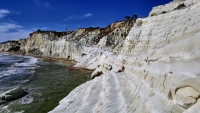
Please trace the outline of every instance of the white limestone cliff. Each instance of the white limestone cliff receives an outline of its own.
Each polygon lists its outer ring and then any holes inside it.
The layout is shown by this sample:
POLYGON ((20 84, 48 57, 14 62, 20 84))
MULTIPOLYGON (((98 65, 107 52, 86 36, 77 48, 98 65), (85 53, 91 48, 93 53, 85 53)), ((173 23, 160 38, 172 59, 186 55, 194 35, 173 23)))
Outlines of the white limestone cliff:
POLYGON ((67 97, 60 101, 60 104, 53 110, 49 113, 127 113, 183 113, 199 113, 200 111, 199 97, 200 93, 200 78, 199 74, 200 66, 199 60, 200 54, 200 48, 199 44, 200 38, 200 0, 185 0, 187 1, 173 2, 163 6, 155 7, 148 18, 138 19, 136 23, 125 40, 121 50, 115 53, 115 49, 111 51, 98 48, 88 48, 89 53, 78 62, 77 66, 92 67, 96 67, 98 71, 103 70, 104 74, 74 89, 67 97), (120 73, 116 73, 117 70, 121 68, 121 66, 125 66, 125 72, 120 73), (156 12, 160 9, 169 9, 164 13, 156 12), (108 69, 111 64, 113 66, 113 70, 109 72, 108 69), (183 6, 185 7, 179 7, 179 5, 183 6), (153 13, 156 15, 151 15, 153 13))
POLYGON ((114 23, 104 29, 98 28, 81 28, 74 32, 63 33, 51 32, 38 32, 32 33, 28 39, 17 42, 11 42, 0 44, 0 51, 19 52, 28 55, 34 55, 61 58, 67 58, 78 61, 75 67, 81 67, 91 69, 95 69, 92 75, 94 79, 86 83, 81 85, 72 91, 68 96, 61 100, 59 105, 49 113, 124 113, 199 113, 200 111, 200 78, 199 74, 200 66, 199 60, 200 54, 200 11, 200 0, 175 0, 168 4, 159 6, 152 9, 148 18, 138 19, 134 25, 134 21, 123 21, 114 23), (124 66, 125 68, 124 72, 115 73, 124 66), (100 73, 104 73, 98 77, 94 77, 100 73), (108 71, 112 65, 112 71, 108 71))

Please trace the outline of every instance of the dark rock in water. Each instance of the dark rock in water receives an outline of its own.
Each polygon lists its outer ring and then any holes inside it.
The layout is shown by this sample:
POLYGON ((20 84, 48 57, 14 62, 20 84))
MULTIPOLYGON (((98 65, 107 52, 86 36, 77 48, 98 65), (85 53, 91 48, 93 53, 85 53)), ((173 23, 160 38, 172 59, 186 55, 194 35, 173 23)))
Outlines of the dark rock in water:
POLYGON ((15 99, 21 98, 24 94, 25 93, 23 89, 21 88, 16 88, 12 89, 8 91, 7 91, 4 93, 0 95, 0 104, 3 104, 9 101, 11 101, 15 99))
POLYGON ((0 105, 8 102, 9 101, 4 100, 0 100, 0 105))

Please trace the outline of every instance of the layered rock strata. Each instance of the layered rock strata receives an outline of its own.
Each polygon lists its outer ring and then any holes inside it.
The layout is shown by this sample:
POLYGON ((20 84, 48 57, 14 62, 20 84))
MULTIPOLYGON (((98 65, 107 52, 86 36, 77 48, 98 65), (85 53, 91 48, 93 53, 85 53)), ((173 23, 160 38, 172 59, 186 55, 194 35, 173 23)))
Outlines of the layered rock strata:
MULTIPOLYGON (((121 50, 115 55, 114 49, 109 56, 108 49, 106 52, 102 52, 105 56, 98 56, 94 59, 89 60, 86 62, 104 62, 104 64, 109 64, 113 66, 113 70, 82 85, 71 92, 67 97, 60 101, 60 105, 55 108, 51 113, 61 112, 92 113, 98 112, 101 113, 109 112, 132 113, 150 113, 148 112, 157 113, 183 113, 181 112, 190 113, 198 113, 200 110, 199 101, 200 87, 199 89, 200 82, 199 71, 200 64, 198 63, 200 54, 199 50, 200 30, 200 12, 197 10, 200 6, 200 1, 196 1, 186 0, 187 1, 172 2, 163 6, 155 7, 148 18, 138 19, 136 23, 126 38, 121 50), (122 66, 125 66, 125 72, 121 73, 116 73, 122 66), (160 13, 161 9, 166 13, 160 13)), ((95 64, 84 63, 88 67, 95 64)), ((95 70, 102 70, 102 68, 100 67, 95 70)), ((76 65, 82 64, 80 63, 76 65)))
POLYGON ((129 20, 127 21, 121 21, 114 23, 110 25, 105 28, 97 28, 99 27, 93 28, 94 27, 86 28, 81 28, 76 31, 61 32, 49 31, 39 31, 31 33, 28 39, 24 39, 17 41, 12 41, 4 42, 0 44, 0 52, 4 52, 17 53, 22 54, 18 52, 23 50, 23 54, 26 55, 43 56, 47 56, 59 58, 66 58, 78 61, 85 55, 87 50, 84 48, 91 47, 101 48, 108 49, 108 47, 110 51, 114 49, 120 49, 122 48, 118 47, 119 43, 122 43, 130 30, 132 28, 135 21, 133 20, 129 20), (14 51, 13 47, 18 47, 18 49, 14 51))
MULTIPOLYGON (((198 10, 200 7, 200 0, 175 0, 174 2, 153 8, 148 18, 138 19, 134 26, 132 21, 122 21, 113 24, 104 29, 98 28, 79 29, 79 30, 65 34, 57 38, 54 33, 35 33, 30 36, 22 50, 28 55, 37 55, 72 59, 77 61, 76 67, 82 67, 90 69, 95 69, 92 75, 94 76, 100 73, 105 73, 74 89, 67 97, 60 101, 60 105, 59 105, 49 113, 94 113, 98 112, 103 113, 107 112, 132 113, 183 113, 198 113, 200 110, 200 87, 199 65, 200 49, 199 43, 200 37, 200 13, 198 10), (116 73, 123 65, 125 68, 124 72, 116 73), (112 65, 112 69, 110 72, 109 70, 112 65)), ((1 49, 5 47, 5 43, 4 45, 1 49)))

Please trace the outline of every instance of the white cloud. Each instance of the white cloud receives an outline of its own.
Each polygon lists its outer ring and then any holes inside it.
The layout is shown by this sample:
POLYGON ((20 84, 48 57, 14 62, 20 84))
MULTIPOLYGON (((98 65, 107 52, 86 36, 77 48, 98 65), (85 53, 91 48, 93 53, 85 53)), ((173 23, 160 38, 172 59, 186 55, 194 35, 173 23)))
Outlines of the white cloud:
MULTIPOLYGON (((37 30, 39 28, 35 28, 29 29, 27 30, 22 27, 23 26, 16 24, 18 23, 0 23, 0 42, 4 42, 4 41, 16 39, 27 38, 29 37, 29 34, 37 30)), ((48 28, 46 27, 44 27, 39 29, 43 30, 45 30, 48 28)))
POLYGON ((42 27, 41 30, 47 30, 49 28, 45 27, 42 27))
POLYGON ((15 23, 0 23, 0 42, 1 42, 14 39, 27 38, 31 32, 34 32, 30 30, 27 30, 23 29, 23 27, 19 25, 18 25, 15 23), (14 31, 11 31, 12 30, 14 31))
POLYGON ((86 14, 78 16, 74 15, 72 15, 66 18, 64 21, 67 21, 73 19, 77 19, 86 18, 91 16, 94 15, 90 13, 86 13, 86 14))
POLYGON ((14 10, 0 9, 0 19, 4 18, 5 17, 9 14, 21 14, 21 12, 14 10))
POLYGON ((10 11, 9 10, 1 9, 0 10, 0 18, 4 18, 6 15, 10 13, 10 11))
POLYGON ((77 17, 74 15, 72 15, 68 17, 63 21, 65 21, 72 19, 77 17))
POLYGON ((2 22, 4 23, 0 23, 0 33, 8 32, 9 30, 22 28, 23 27, 14 23, 6 23, 2 22))
POLYGON ((85 13, 83 17, 89 17, 93 15, 91 13, 87 13, 86 15, 85 13))
MULTIPOLYGON (((20 12, 13 10, 0 9, 0 18, 2 22, 0 22, 0 42, 6 41, 9 40, 16 39, 27 38, 31 32, 32 33, 33 31, 37 31, 33 29, 28 29, 28 30, 24 28, 16 22, 10 19, 6 18, 3 17, 5 17, 9 14, 20 14, 20 12)), ((44 28, 40 28, 43 30, 47 29, 47 27, 42 27, 44 28)))
POLYGON ((33 32, 34 31, 22 29, 17 29, 17 31, 13 32, 5 32, 0 34, 0 42, 2 42, 10 40, 17 39, 28 38, 29 34, 33 32))

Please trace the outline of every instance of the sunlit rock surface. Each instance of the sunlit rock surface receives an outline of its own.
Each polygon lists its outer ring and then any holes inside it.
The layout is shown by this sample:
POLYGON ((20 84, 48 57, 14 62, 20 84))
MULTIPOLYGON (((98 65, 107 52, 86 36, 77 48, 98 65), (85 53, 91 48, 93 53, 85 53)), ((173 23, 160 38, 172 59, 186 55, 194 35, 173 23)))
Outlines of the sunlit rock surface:
MULTIPOLYGON (((152 10, 147 18, 137 19, 137 22, 131 21, 123 21, 114 23, 105 28, 82 28, 77 30, 77 31, 61 34, 53 32, 38 32, 34 33, 26 40, 26 44, 20 47, 20 51, 24 51, 25 55, 36 55, 71 59, 77 61, 76 67, 81 67, 91 69, 95 69, 92 78, 100 72, 103 74, 74 89, 67 97, 60 101, 59 105, 49 113, 118 113, 196 113, 200 112, 200 101, 199 97, 200 93, 200 78, 199 74, 200 70, 200 65, 199 61, 200 53, 200 0, 175 0, 168 4, 159 6, 152 9, 152 10), (124 72, 115 73, 122 68, 123 65, 125 68, 124 72), (111 72, 109 69, 112 67, 111 72)), ((6 51, 13 52, 13 49, 7 49, 10 43, 0 44, 0 51, 6 51)))
MULTIPOLYGON (((200 48, 199 44, 200 38, 200 13, 198 10, 200 7, 200 1, 188 0, 187 1, 173 2, 163 6, 154 7, 148 18, 138 19, 137 22, 127 36, 120 51, 121 52, 113 50, 109 53, 109 49, 102 52, 103 55, 98 54, 97 50, 92 54, 96 56, 82 64, 82 61, 76 65, 86 65, 86 67, 94 66, 97 61, 100 66, 95 70, 109 70, 109 65, 113 65, 113 70, 110 72, 102 71, 106 73, 80 86, 71 92, 67 97, 60 101, 60 105, 55 108, 55 109, 49 113, 98 113, 129 113, 172 113, 198 113, 200 110, 199 102, 200 80, 199 72, 200 68, 199 58, 200 54, 200 48), (120 73, 116 73, 122 66, 125 66, 125 72, 120 73), (161 9, 167 11, 163 13, 158 12, 161 9), (100 67, 102 66, 101 62, 103 62, 105 68, 100 67), (185 7, 177 7, 180 5, 185 7)), ((99 49, 100 52, 103 49, 99 49)))

